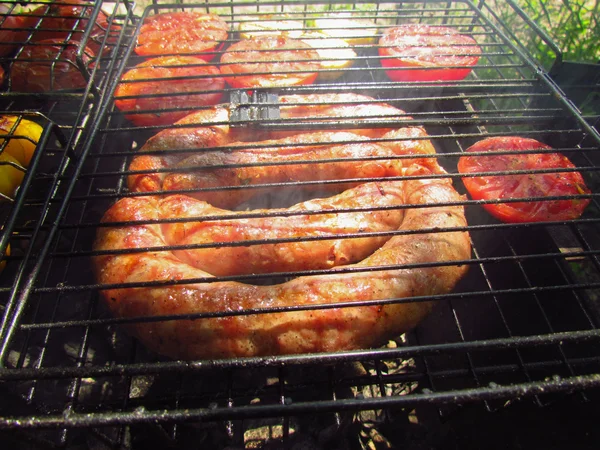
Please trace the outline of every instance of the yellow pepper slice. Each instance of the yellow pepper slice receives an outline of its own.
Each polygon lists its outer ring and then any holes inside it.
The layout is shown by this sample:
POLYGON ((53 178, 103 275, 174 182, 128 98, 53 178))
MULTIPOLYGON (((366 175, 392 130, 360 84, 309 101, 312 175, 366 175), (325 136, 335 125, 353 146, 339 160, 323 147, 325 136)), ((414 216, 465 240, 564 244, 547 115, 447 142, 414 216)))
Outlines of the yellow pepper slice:
POLYGON ((17 116, 5 115, 0 115, 0 135, 7 136, 0 138, 0 148, 2 152, 10 155, 16 159, 23 167, 27 168, 35 151, 43 129, 40 125, 32 121, 17 116))
MULTIPOLYGON (((25 169, 20 169, 21 165, 18 160, 9 154, 2 152, 4 153, 0 153, 0 193, 9 198, 14 198, 17 189, 22 182, 25 173, 25 169)), ((4 197, 0 197, 0 202, 7 199, 4 197)))

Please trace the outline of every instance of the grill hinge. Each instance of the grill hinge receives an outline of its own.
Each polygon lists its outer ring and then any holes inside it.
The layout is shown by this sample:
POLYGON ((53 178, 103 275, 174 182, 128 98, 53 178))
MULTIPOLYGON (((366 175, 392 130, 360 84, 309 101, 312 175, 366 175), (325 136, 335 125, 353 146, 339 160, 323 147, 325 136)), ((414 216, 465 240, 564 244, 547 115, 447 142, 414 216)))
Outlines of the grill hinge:
POLYGON ((239 127, 242 126, 249 127, 256 126, 259 122, 277 120, 280 118, 280 114, 277 94, 261 91, 254 90, 249 92, 245 90, 237 90, 230 93, 230 118, 231 126, 239 127))

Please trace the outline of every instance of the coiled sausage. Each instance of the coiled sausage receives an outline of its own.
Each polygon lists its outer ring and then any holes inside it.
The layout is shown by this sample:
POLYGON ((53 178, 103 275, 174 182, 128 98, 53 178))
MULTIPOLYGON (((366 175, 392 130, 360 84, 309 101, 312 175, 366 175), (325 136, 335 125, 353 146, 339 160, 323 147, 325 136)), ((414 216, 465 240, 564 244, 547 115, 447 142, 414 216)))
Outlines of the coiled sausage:
MULTIPOLYGON (((433 156, 434 150, 423 129, 412 127, 387 132, 387 137, 364 145, 375 145, 392 171, 383 175, 391 180, 359 183, 335 197, 305 202, 283 210, 270 211, 288 218, 288 228, 274 226, 265 235, 255 230, 276 223, 276 219, 259 217, 241 232, 236 228, 230 237, 228 228, 248 225, 238 212, 220 210, 203 200, 161 190, 170 168, 186 159, 198 143, 231 146, 231 156, 237 152, 225 123, 207 127, 192 127, 177 140, 176 129, 158 135, 149 143, 155 150, 181 148, 183 152, 153 156, 157 167, 147 166, 148 175, 130 179, 130 185, 139 190, 159 186, 151 195, 122 198, 104 216, 95 241, 94 271, 109 309, 118 317, 133 320, 125 326, 147 346, 158 353, 177 359, 223 358, 348 350, 377 346, 417 325, 429 312, 434 304, 426 297, 450 292, 468 269, 464 262, 470 255, 470 238, 464 230, 466 223, 460 197, 433 156), (278 262, 261 267, 258 261, 267 253, 277 253, 277 243, 254 244, 235 256, 245 236, 278 240, 293 237, 294 225, 315 216, 303 212, 315 209, 341 209, 331 221, 326 217, 307 234, 327 238, 294 249, 295 242, 287 242, 278 262), (361 202, 361 194, 371 206, 366 210, 374 215, 354 215, 365 227, 377 222, 380 230, 395 230, 377 250, 360 248, 356 256, 344 257, 365 243, 360 239, 336 239, 336 232, 354 232, 340 225, 361 202), (312 259, 298 257, 310 247, 309 255, 317 255, 318 267, 338 266, 323 274, 303 274, 291 280, 268 285, 248 284, 215 276, 259 271, 312 270, 312 259), (343 242, 349 247, 330 258, 330 248, 343 242), (378 216, 372 206, 390 207, 388 217, 378 216)), ((315 168, 305 153, 298 163, 298 178, 310 177, 315 168)), ((221 203, 232 205, 245 199, 237 197, 221 203)), ((342 175, 342 187, 348 188, 342 175)), ((218 116, 222 111, 212 110, 218 116)))
MULTIPOLYGON (((450 205, 462 199, 446 179, 410 179, 401 182, 405 205, 426 206, 407 209, 397 234, 371 255, 354 265, 342 266, 352 272, 304 276, 280 284, 264 286, 217 280, 210 274, 183 261, 171 251, 150 250, 146 252, 110 254, 115 249, 159 248, 167 245, 159 224, 142 222, 157 219, 156 209, 144 207, 151 199, 144 197, 128 198, 111 207, 102 222, 133 221, 132 225, 99 228, 95 249, 107 253, 94 257, 95 271, 99 284, 120 285, 134 283, 136 287, 110 287, 101 291, 111 312, 118 317, 131 318, 207 313, 253 311, 379 300, 399 300, 391 303, 364 306, 229 316, 216 318, 167 320, 128 324, 129 330, 151 349, 161 354, 180 359, 219 358, 333 351, 373 347, 416 326, 431 310, 433 303, 429 301, 406 302, 398 299, 443 294, 451 291, 466 272, 466 266, 460 263, 471 255, 468 233, 461 231, 436 232, 466 226, 463 207, 450 205), (140 287, 139 283, 164 282, 164 285, 140 287)), ((406 175, 431 173, 426 169, 415 166, 404 171, 406 175)))
MULTIPOLYGON (((128 187, 135 192, 150 192, 163 189, 162 183, 168 173, 167 168, 175 166, 194 154, 197 158, 200 150, 231 145, 241 146, 243 141, 254 143, 268 139, 280 139, 297 135, 300 131, 272 131, 256 135, 254 131, 248 132, 242 127, 238 128, 229 126, 230 110, 222 106, 203 109, 191 114, 176 122, 176 127, 164 129, 149 139, 140 150, 141 154, 133 158, 129 171, 134 173, 128 177, 128 187)), ((283 96, 279 97, 281 123, 289 122, 298 125, 311 126, 335 123, 341 127, 347 124, 351 129, 345 130, 356 135, 372 138, 380 138, 396 127, 371 127, 372 122, 399 124, 410 118, 404 111, 364 95, 347 93, 345 94, 316 94, 283 96)), ((332 135, 321 134, 325 140, 331 139, 332 135)), ((174 186, 166 189, 187 188, 174 186)), ((354 136, 349 139, 361 139, 354 136)))
POLYGON ((247 212, 237 212, 215 208, 209 204, 183 195, 170 195, 160 199, 148 200, 148 207, 154 206, 162 220, 170 220, 160 227, 165 241, 170 246, 180 246, 173 253, 184 262, 217 276, 319 269, 323 269, 359 261, 370 254, 388 240, 391 235, 385 234, 398 228, 403 219, 403 209, 391 209, 402 204, 403 196, 400 183, 392 182, 365 183, 335 196, 305 201, 286 209, 252 210, 249 218, 247 212), (384 233, 360 238, 346 238, 344 234, 384 233), (227 243, 245 244, 228 247, 227 243), (251 241, 261 241, 251 246, 251 241))

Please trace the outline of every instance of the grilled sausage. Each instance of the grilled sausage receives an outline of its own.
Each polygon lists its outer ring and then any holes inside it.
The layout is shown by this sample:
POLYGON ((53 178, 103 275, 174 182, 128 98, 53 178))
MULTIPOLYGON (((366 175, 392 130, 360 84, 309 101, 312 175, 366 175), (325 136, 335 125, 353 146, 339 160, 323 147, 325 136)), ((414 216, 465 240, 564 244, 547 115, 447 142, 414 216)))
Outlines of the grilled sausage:
MULTIPOLYGON (((370 178, 397 177, 402 167, 416 160, 397 158, 401 156, 433 154, 435 151, 423 129, 414 127, 397 129, 384 135, 381 142, 368 140, 355 134, 346 132, 317 132, 297 135, 281 139, 264 141, 251 144, 240 142, 231 143, 226 149, 198 152, 179 161, 180 156, 137 157, 129 168, 136 172, 129 176, 129 187, 135 191, 183 191, 196 198, 223 208, 231 208, 258 195, 262 195, 272 190, 272 183, 292 183, 289 190, 317 189, 321 192, 336 193, 354 186, 370 178), (300 181, 336 181, 328 184, 317 183, 298 185, 292 184, 300 181), (184 170, 168 173, 167 169, 184 170), (262 188, 253 187, 258 185, 266 185, 262 188), (352 180, 348 182, 337 182, 341 180, 352 180)), ((432 170, 440 170, 434 158, 428 158, 429 162, 419 161, 432 166, 432 170)), ((285 186, 278 186, 278 195, 285 195, 285 186)))
MULTIPOLYGON (((450 292, 466 271, 462 262, 470 256, 469 234, 455 229, 466 225, 463 207, 456 205, 462 199, 436 161, 433 148, 423 129, 415 127, 372 131, 312 133, 296 136, 275 135, 248 148, 247 137, 228 125, 228 110, 213 107, 184 118, 174 129, 164 130, 149 140, 131 164, 130 189, 152 194, 121 199, 106 212, 95 243, 94 270, 109 309, 118 317, 132 319, 127 328, 152 350, 169 357, 184 359, 220 358, 347 350, 376 346, 416 326, 434 306, 429 296, 450 292), (237 187, 277 180, 283 166, 286 180, 333 179, 344 192, 334 197, 308 201, 286 209, 270 210, 276 217, 260 217, 266 211, 253 211, 259 218, 242 218, 245 213, 220 210, 205 201, 232 207, 247 199, 244 195, 205 195, 227 184, 237 187), (289 281, 280 280, 276 285, 247 284, 215 276, 247 273, 326 268, 338 266, 322 274, 305 274, 289 281), (361 226, 376 230, 396 230, 383 236, 345 240, 335 234, 359 231, 361 226), (168 193, 169 188, 201 189, 193 194, 202 199, 168 193), (291 242, 264 242, 244 249, 244 239, 271 239, 291 242), (303 236, 323 238, 312 242, 291 239, 301 227, 303 236), (363 182, 352 177, 393 177, 388 181, 363 182), (336 214, 311 214, 316 210, 340 209, 336 214), (273 162, 280 163, 277 170, 266 169, 273 162), (352 210, 367 205, 366 213, 352 210), (267 254, 274 259, 260 265, 267 254), (192 182, 181 185, 182 175, 192 182), (198 173, 185 173, 195 165, 198 173)), ((320 113, 299 108, 295 118, 333 113, 331 107, 324 106, 320 113)))
MULTIPOLYGON (((176 122, 176 127, 164 129, 148 140, 140 150, 141 154, 133 158, 129 170, 135 172, 128 177, 128 187, 135 192, 148 192, 160 190, 167 173, 167 168, 174 166, 191 155, 198 154, 201 149, 227 146, 239 141, 254 142, 269 139, 279 139, 296 135, 301 131, 274 131, 257 135, 255 131, 248 132, 242 127, 229 127, 230 111, 224 107, 204 108, 176 122)), ((282 96, 279 98, 281 119, 279 123, 286 123, 323 128, 324 124, 337 124, 339 128, 347 124, 351 127, 348 131, 360 136, 380 138, 394 129, 371 126, 374 122, 399 124, 410 118, 401 110, 363 95, 347 93, 345 94, 318 94, 282 96), (366 127, 360 129, 357 124, 366 127)))
MULTIPOLYGON (((286 95, 279 97, 281 119, 286 121, 303 124, 321 129, 325 126, 335 124, 343 127, 347 124, 351 126, 348 130, 361 135, 373 138, 380 137, 396 127, 382 127, 381 124, 400 122, 411 119, 404 111, 386 103, 378 101, 369 96, 351 93, 331 93, 324 94, 286 95)), ((277 136, 293 134, 295 132, 278 132, 277 136)))
MULTIPOLYGON (((217 276, 304 270, 323 269, 362 260, 388 240, 391 232, 398 228, 404 216, 403 209, 391 209, 400 205, 404 199, 400 182, 381 182, 377 183, 365 183, 332 197, 309 200, 285 209, 252 210, 250 214, 219 209, 185 195, 170 195, 162 198, 148 197, 143 200, 134 200, 137 206, 148 210, 147 214, 159 218, 162 222, 161 231, 165 244, 178 247, 172 253, 182 261, 217 276), (371 236, 348 238, 345 234, 384 233, 371 236)), ((121 203, 130 203, 132 199, 121 199, 121 203)), ((115 209, 124 209, 123 205, 116 205, 115 209)))
MULTIPOLYGON (((268 184, 292 182, 291 190, 316 188, 322 191, 337 192, 355 185, 369 178, 398 176, 402 165, 402 160, 378 158, 394 156, 394 152, 386 146, 368 142, 336 144, 336 142, 360 139, 360 136, 349 133, 326 133, 303 134, 279 140, 262 141, 260 148, 241 148, 232 152, 216 151, 202 153, 189 157, 174 167, 190 169, 182 173, 176 172, 166 175, 162 188, 167 191, 184 190, 196 190, 189 194, 219 207, 231 208, 257 195, 263 195, 273 188, 268 184), (352 179, 351 184, 345 183, 322 184, 323 181, 352 179), (312 181, 320 183, 300 186, 293 184, 302 181, 312 181), (198 190, 210 188, 228 188, 237 187, 242 189, 230 190, 198 190), (246 188, 267 183, 264 189, 246 188)), ((278 193, 282 195, 283 186, 278 186, 278 193)))
MULTIPOLYGON (((94 249, 102 252, 93 258, 95 271, 99 284, 107 285, 101 292, 113 314, 122 318, 155 317, 150 321, 134 322, 128 325, 129 330, 151 349, 168 357, 185 359, 216 358, 333 351, 373 347, 412 328, 427 315, 434 304, 426 296, 448 293, 467 270, 460 262, 470 256, 470 242, 467 232, 451 230, 466 225, 463 208, 452 204, 461 200, 448 179, 436 178, 410 178, 400 182, 405 205, 426 206, 407 209, 398 234, 361 262, 343 267, 350 271, 302 276, 279 284, 263 286, 215 279, 212 275, 181 260, 174 252, 158 250, 167 245, 160 225, 152 222, 159 218, 157 209, 144 206, 154 201, 143 197, 128 198, 117 203, 106 213, 103 222, 136 221, 130 225, 117 227, 100 227, 94 249), (191 320, 189 315, 223 313, 229 315, 191 320), (156 321, 156 316, 182 315, 187 317, 156 321), (352 302, 385 301, 379 304, 352 306, 352 302), (148 251, 109 253, 116 249, 146 250, 148 251), (424 297, 415 301, 405 301, 411 297, 424 297), (331 304, 332 308, 310 309, 331 304), (281 308, 297 309, 282 312, 281 308), (254 314, 235 314, 246 311, 254 314)), ((418 164, 402 170, 404 175, 430 175, 431 171, 418 164)))

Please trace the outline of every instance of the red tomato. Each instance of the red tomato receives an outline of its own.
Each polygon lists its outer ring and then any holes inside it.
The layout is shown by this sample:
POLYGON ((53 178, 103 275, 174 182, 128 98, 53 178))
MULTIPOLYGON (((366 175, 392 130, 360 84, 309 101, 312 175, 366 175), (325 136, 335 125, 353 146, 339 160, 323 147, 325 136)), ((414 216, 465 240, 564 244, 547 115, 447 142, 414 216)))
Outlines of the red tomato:
POLYGON ((222 55, 220 70, 225 75, 236 75, 232 77, 227 77, 226 80, 233 88, 281 87, 310 84, 315 81, 320 64, 318 53, 307 44, 301 41, 280 36, 262 36, 240 41, 233 45, 222 55))
POLYGON ((9 14, 5 16, 0 16, 0 57, 8 55, 12 53, 20 43, 22 44, 26 39, 29 33, 26 28, 31 27, 31 18, 26 15, 16 14, 13 7, 5 4, 0 4, 0 14, 9 14))
POLYGON ((407 68, 402 70, 386 70, 387 75, 394 81, 450 81, 462 80, 470 73, 472 68, 478 61, 481 50, 474 39, 468 36, 462 35, 454 29, 445 27, 438 27, 422 24, 409 24, 387 29, 379 41, 379 52, 381 65, 386 68, 407 68))
MULTIPOLYGON (((579 172, 549 172, 547 173, 536 173, 474 177, 463 177, 463 183, 474 200, 521 199, 536 197, 567 196, 589 194, 590 192, 579 172)), ((458 163, 458 169, 461 174, 474 174, 484 172, 527 171, 537 171, 547 169, 571 169, 575 167, 566 157, 556 152, 535 154, 518 152, 539 149, 550 150, 550 147, 533 139, 517 137, 495 137, 482 140, 467 149, 467 152, 491 152, 510 151, 515 153, 511 154, 487 156, 462 156, 458 163)), ((561 200, 536 200, 520 202, 489 204, 482 205, 488 212, 500 220, 512 223, 569 220, 579 218, 591 200, 587 199, 565 199, 561 200)))
MULTIPOLYGON (((73 41, 64 42, 60 39, 50 39, 27 45, 11 65, 10 73, 11 85, 11 90, 26 92, 42 92, 60 90, 70 90, 85 87, 87 82, 76 62, 76 58, 79 42, 73 41)), ((87 66, 91 65, 94 54, 91 49, 86 47, 83 57, 83 63, 87 66)))
MULTIPOLYGON (((55 2, 40 6, 31 12, 30 14, 34 20, 33 26, 35 30, 32 37, 32 41, 41 41, 51 39, 57 39, 79 41, 82 39, 94 7, 93 3, 89 1, 77 0, 65 0, 64 4, 60 2, 55 2)), ((100 53, 100 46, 102 39, 108 28, 108 16, 101 10, 91 32, 91 38, 86 44, 96 53, 100 53)))
POLYGON ((222 93, 225 83, 217 67, 207 65, 205 61, 196 57, 182 55, 153 58, 138 65, 124 74, 115 94, 115 104, 122 112, 141 112, 137 114, 128 114, 126 117, 135 124, 139 126, 171 124, 187 115, 199 107, 216 104, 222 99, 222 93), (176 108, 176 111, 162 112, 158 111, 142 113, 149 110, 160 110, 166 108, 176 108), (162 94, 174 94, 165 96, 162 94))
POLYGON ((197 12, 183 11, 181 12, 163 13, 147 17, 141 27, 135 50, 138 55, 147 56, 160 56, 170 54, 192 54, 207 61, 211 60, 227 38, 229 27, 226 22, 216 15, 197 12))

